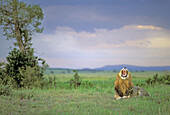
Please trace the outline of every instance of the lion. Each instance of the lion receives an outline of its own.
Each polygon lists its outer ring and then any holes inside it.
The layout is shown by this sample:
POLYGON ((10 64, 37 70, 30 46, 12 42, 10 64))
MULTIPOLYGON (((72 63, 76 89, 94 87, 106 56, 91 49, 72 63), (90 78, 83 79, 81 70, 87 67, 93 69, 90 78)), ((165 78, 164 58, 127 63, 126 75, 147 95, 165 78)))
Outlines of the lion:
POLYGON ((115 99, 127 98, 130 97, 133 92, 133 85, 132 78, 131 74, 125 66, 117 75, 116 79, 114 83, 115 95, 115 99))
POLYGON ((115 95, 115 99, 119 99, 132 97, 141 96, 150 96, 143 88, 135 86, 133 86, 132 77, 131 73, 130 73, 126 67, 124 67, 117 75, 116 79, 114 83, 115 95))

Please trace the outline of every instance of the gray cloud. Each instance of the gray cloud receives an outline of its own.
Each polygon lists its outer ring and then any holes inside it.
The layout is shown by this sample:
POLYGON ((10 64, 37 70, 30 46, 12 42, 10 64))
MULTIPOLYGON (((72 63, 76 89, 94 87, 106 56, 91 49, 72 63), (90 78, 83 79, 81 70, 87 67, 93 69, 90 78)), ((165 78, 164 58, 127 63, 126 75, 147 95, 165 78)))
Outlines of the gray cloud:
POLYGON ((168 49, 170 49, 170 46, 167 44, 170 44, 170 34, 167 33, 168 30, 161 28, 149 25, 128 25, 118 29, 107 30, 109 29, 95 29, 94 32, 80 31, 79 33, 72 28, 68 27, 57 27, 53 34, 40 34, 36 36, 36 39, 34 39, 34 45, 37 49, 37 51, 45 57, 51 66, 63 66, 64 68, 64 63, 61 64, 60 61, 58 62, 57 60, 64 60, 66 61, 65 66, 73 67, 71 65, 77 62, 74 67, 87 67, 90 65, 87 63, 94 63, 95 58, 97 64, 91 67, 95 67, 100 64, 102 66, 110 63, 117 64, 127 63, 145 65, 165 65, 170 64, 168 60, 162 64, 161 60, 164 58, 170 57, 170 55, 165 52, 168 49), (151 60, 153 58, 158 61, 153 62, 145 63, 147 60, 151 60), (55 62, 52 63, 51 60, 56 60, 55 62))
MULTIPOLYGON (((54 30, 56 26, 68 26, 75 29, 77 31, 93 31, 95 27, 96 28, 106 28, 108 29, 119 28, 125 25, 140 25, 138 24, 145 25, 149 25, 160 26, 165 28, 169 28, 170 26, 169 20, 170 16, 165 14, 168 14, 169 8, 170 8, 167 2, 161 2, 157 1, 151 2, 145 0, 141 2, 138 2, 140 1, 133 3, 135 2, 127 1, 129 2, 124 1, 120 1, 116 3, 112 2, 110 3, 105 1, 106 4, 97 4, 93 5, 87 4, 81 1, 78 5, 69 4, 65 1, 66 4, 62 4, 58 3, 44 6, 43 9, 45 13, 45 19, 44 24, 46 28, 46 32, 50 32, 50 30, 54 30)), ((93 3, 95 3, 94 0, 93 3)))

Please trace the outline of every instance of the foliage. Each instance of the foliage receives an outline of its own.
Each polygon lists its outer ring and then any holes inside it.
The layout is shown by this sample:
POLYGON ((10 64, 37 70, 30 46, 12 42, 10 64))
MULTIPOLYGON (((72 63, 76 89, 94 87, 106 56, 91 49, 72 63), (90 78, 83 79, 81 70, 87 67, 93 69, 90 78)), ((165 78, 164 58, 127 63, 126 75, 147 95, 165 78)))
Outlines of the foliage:
POLYGON ((0 62, 0 83, 3 85, 8 85, 10 81, 10 78, 7 76, 6 71, 4 67, 5 66, 5 62, 0 62))
POLYGON ((42 32, 43 30, 43 28, 39 27, 41 24, 41 20, 43 19, 43 15, 44 15, 41 8, 40 9, 39 5, 32 5, 25 3, 21 1, 15 0, 0 0, 0 24, 2 27, 3 35, 7 37, 7 39, 13 39, 15 40, 14 44, 15 46, 19 46, 20 51, 25 53, 25 51, 30 50, 30 46, 32 45, 31 41, 33 32, 42 32))
POLYGON ((9 53, 9 54, 7 58, 6 58, 8 63, 6 64, 5 69, 6 67, 6 72, 14 81, 12 85, 15 87, 37 87, 41 86, 41 85, 43 81, 43 76, 45 69, 47 66, 47 65, 44 60, 33 55, 33 48, 31 52, 29 53, 24 53, 19 50, 15 48, 9 53), (40 62, 41 66, 39 64, 40 62))
POLYGON ((43 30, 43 28, 39 26, 41 25, 41 20, 43 20, 44 16, 42 9, 37 5, 33 5, 17 0, 0 0, 0 25, 2 28, 2 34, 8 39, 6 40, 13 39, 14 43, 14 45, 18 47, 20 49, 15 48, 10 52, 6 59, 8 63, 5 66, 5 71, 2 72, 3 74, 1 78, 4 83, 5 79, 9 78, 11 79, 6 81, 8 81, 12 80, 11 84, 15 87, 27 87, 29 88, 34 87, 38 87, 42 86, 43 82, 43 75, 45 70, 46 64, 44 60, 35 56, 34 55, 34 50, 35 49, 31 48, 32 44, 31 42, 33 33, 36 32, 41 33, 43 30))
POLYGON ((159 77, 158 78, 158 74, 156 74, 152 77, 154 78, 149 78, 146 80, 146 84, 154 85, 157 84, 169 84, 170 86, 170 75, 167 74, 163 76, 159 77))
POLYGON ((55 76, 47 76, 49 77, 45 77, 43 83, 43 88, 48 88, 57 87, 57 83, 56 78, 55 76))
POLYGON ((0 80, 0 95, 6 95, 7 96, 12 94, 12 87, 9 85, 3 85, 0 80))
POLYGON ((5 67, 5 62, 0 62, 0 95, 11 95, 12 91, 12 88, 10 84, 11 82, 10 78, 8 77, 5 71, 4 65, 5 67))
POLYGON ((41 88, 43 84, 43 75, 40 73, 39 68, 38 66, 34 67, 26 66, 27 67, 23 67, 19 68, 19 72, 21 76, 20 86, 21 85, 23 87, 32 88, 36 88, 40 87, 41 88))
POLYGON ((72 71, 76 73, 75 74, 71 80, 70 81, 70 85, 72 88, 72 84, 75 88, 80 86, 82 81, 79 75, 78 76, 78 71, 74 70, 72 71))

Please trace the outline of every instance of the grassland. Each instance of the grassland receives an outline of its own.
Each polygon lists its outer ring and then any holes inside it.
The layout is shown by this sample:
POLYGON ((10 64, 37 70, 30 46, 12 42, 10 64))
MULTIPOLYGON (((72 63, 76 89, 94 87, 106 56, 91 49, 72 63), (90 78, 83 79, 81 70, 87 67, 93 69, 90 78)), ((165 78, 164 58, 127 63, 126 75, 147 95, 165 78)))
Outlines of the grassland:
MULTIPOLYGON (((139 114, 170 115, 170 86, 168 85, 159 84, 152 86, 147 85, 143 87, 146 91, 148 91, 151 96, 149 97, 136 97, 128 99, 114 100, 114 91, 113 87, 116 73, 110 71, 100 72, 79 72, 83 82, 81 86, 75 89, 69 86, 69 81, 73 75, 73 73, 65 73, 58 71, 58 73, 51 74, 47 73, 45 76, 46 78, 51 77, 56 77, 56 86, 54 87, 42 89, 27 89, 13 90, 12 95, 8 96, 0 95, 0 114, 11 114, 15 115, 22 114, 37 114, 41 115, 61 114, 68 115, 72 114, 81 115, 79 114, 88 115, 86 114, 93 115, 97 114, 100 115, 127 114, 135 114, 133 115, 139 114)), ((160 75, 169 74, 169 72, 132 72, 134 84, 140 83, 144 83, 147 78, 152 76, 157 73, 160 75)))

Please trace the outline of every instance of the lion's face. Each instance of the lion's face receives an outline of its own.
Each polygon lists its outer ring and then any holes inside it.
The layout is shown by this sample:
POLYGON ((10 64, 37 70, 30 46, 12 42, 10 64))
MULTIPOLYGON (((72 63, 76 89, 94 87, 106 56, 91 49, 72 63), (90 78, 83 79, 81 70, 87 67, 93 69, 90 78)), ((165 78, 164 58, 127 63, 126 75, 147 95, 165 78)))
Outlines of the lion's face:
POLYGON ((121 73, 123 77, 127 76, 128 72, 127 70, 123 69, 121 73))
POLYGON ((119 73, 119 77, 120 75, 121 79, 125 79, 129 77, 129 75, 127 74, 129 74, 128 70, 123 68, 119 73))

